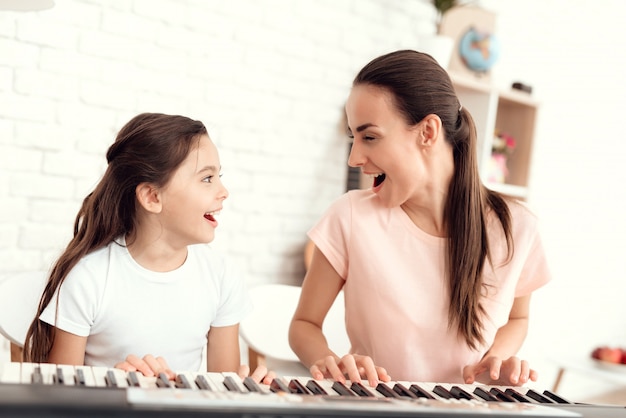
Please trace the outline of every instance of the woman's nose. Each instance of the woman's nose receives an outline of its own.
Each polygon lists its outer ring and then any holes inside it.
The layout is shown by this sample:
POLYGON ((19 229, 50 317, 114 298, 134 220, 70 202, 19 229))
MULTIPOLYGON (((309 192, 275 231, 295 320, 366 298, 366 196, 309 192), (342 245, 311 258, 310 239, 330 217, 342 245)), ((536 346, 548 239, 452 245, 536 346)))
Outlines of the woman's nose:
POLYGON ((360 151, 360 147, 357 142, 353 142, 350 148, 350 152, 348 160, 348 165, 351 167, 359 167, 364 165, 365 159, 360 151))

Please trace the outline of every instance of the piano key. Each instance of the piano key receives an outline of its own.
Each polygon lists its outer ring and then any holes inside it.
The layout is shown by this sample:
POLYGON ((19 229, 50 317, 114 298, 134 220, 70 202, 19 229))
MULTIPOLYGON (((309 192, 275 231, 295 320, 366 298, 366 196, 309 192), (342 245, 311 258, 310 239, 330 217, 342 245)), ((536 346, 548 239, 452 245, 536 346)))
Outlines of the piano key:
POLYGON ((216 372, 203 372, 204 376, 206 376, 208 380, 210 380, 213 384, 214 391, 219 392, 229 392, 228 388, 224 385, 224 374, 216 372))
POLYGON ((352 381, 350 385, 350 389, 359 396, 364 397, 375 397, 375 395, 360 382, 352 381))
POLYGON ((376 391, 382 395, 383 396, 389 398, 399 398, 400 394, 398 393, 386 383, 384 382, 379 382, 376 387, 376 391))
POLYGON ((419 397, 414 393, 413 393, 408 387, 401 383, 395 383, 393 386, 393 392, 397 394, 400 397, 404 397, 409 398, 416 399, 419 397))
POLYGON ((415 383, 409 386, 409 390, 415 394, 418 398, 435 399, 439 398, 435 396, 431 392, 419 385, 415 383))
POLYGON ((491 402, 495 402, 499 401, 497 397, 490 393, 488 388, 486 389, 482 387, 479 386, 474 389, 473 394, 486 401, 491 402))
POLYGON ((493 387, 488 391, 495 396, 498 400, 506 402, 516 402, 516 400, 508 394, 504 392, 504 391, 497 387, 493 387))
POLYGON ((554 401, 559 404, 572 404, 574 403, 556 394, 549 390, 545 390, 544 389, 543 394, 554 401))
POLYGON ((187 389, 192 389, 197 388, 197 387, 194 382, 193 387, 192 385, 188 378, 186 374, 182 373, 180 373, 176 375, 175 383, 174 384, 176 388, 187 389))
POLYGON ((263 393, 267 393, 267 392, 263 390, 259 384, 251 377, 250 376, 246 376, 243 381, 243 385, 247 388, 249 392, 263 393))
POLYGON ((311 379, 307 381, 306 385, 305 385, 310 392, 317 395, 328 395, 328 393, 316 380, 312 379, 311 379))
POLYGON ((288 383, 288 387, 292 393, 305 395, 309 395, 312 394, 298 379, 294 378, 291 378, 288 383))
POLYGON ((353 392, 344 384, 338 381, 335 381, 332 385, 333 390, 335 390, 339 395, 351 397, 358 396, 353 392))
POLYGON ((157 387, 162 388, 169 388, 172 386, 168 376, 164 372, 160 372, 157 376, 156 383, 157 387))
POLYGON ((553 399, 549 398, 533 389, 528 389, 527 393, 526 391, 526 396, 540 403, 543 403, 552 404, 556 403, 553 399))
POLYGON ((287 384, 279 377, 275 377, 270 384, 270 389, 274 392, 280 392, 291 393, 291 391, 287 384))
POLYGON ((232 376, 225 376, 224 379, 224 384, 229 391, 232 392, 240 393, 244 393, 244 392, 232 376))
POLYGON ((446 388, 441 385, 435 385, 433 388, 432 392, 436 394, 445 399, 451 399, 455 398, 446 388))
POLYGON ((515 389, 513 388, 507 388, 506 390, 505 388, 505 393, 509 395, 517 401, 519 402, 526 403, 536 403, 536 401, 526 397, 526 396, 515 389))
POLYGON ((108 387, 116 387, 118 386, 117 379, 114 372, 112 370, 108 370, 105 376, 105 382, 108 387))
POLYGON ((43 384, 43 376, 41 372, 41 369, 39 365, 35 365, 33 368, 31 375, 31 383, 36 384, 43 384))
POLYGON ((450 391, 451 395, 458 399, 476 400, 474 399, 476 399, 472 394, 468 392, 463 388, 457 385, 455 385, 450 388, 449 393, 450 391))
POLYGON ((213 391, 214 389, 211 384, 209 380, 206 376, 200 374, 199 373, 194 380, 199 389, 204 390, 213 391))
POLYGON ((139 378, 139 373, 135 371, 131 371, 129 372, 128 373, 128 377, 127 377, 129 384, 130 387, 141 387, 141 384, 139 378))
POLYGON ((92 366, 90 368, 92 372, 94 381, 94 385, 97 387, 107 387, 106 378, 106 374, 109 369, 108 367, 98 366, 92 366))

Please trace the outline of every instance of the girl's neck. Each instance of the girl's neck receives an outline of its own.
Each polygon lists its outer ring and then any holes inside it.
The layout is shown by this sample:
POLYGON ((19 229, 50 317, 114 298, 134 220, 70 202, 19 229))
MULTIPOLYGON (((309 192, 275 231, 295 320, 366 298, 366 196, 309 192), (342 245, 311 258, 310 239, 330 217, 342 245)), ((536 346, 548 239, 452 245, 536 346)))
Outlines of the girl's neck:
POLYGON ((133 259, 140 265, 149 270, 157 272, 166 272, 175 270, 184 264, 187 257, 187 246, 174 247, 161 238, 151 239, 140 234, 136 234, 131 237, 126 236, 126 241, 128 250, 133 259))

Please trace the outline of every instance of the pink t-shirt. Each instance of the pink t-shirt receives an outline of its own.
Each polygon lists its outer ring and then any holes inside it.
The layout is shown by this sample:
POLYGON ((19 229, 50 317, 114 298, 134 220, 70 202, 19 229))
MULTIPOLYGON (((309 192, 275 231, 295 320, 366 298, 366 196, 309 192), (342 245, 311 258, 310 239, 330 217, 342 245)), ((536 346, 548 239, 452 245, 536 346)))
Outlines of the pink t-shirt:
POLYGON ((506 241, 499 222, 493 213, 488 218, 489 239, 495 270, 486 262, 484 281, 492 285, 482 302, 489 316, 484 322, 486 345, 477 351, 471 350, 458 336, 456 329, 448 329, 448 314, 449 292, 445 278, 445 263, 446 239, 429 235, 417 227, 400 207, 386 208, 371 190, 352 190, 341 197, 330 207, 317 225, 309 231, 309 236, 345 282, 344 290, 347 333, 352 345, 351 352, 371 356, 376 364, 385 367, 393 380, 444 382, 462 382, 462 370, 464 365, 477 363, 493 342, 497 330, 506 323, 515 297, 527 295, 550 280, 550 275, 538 231, 536 217, 522 204, 510 204, 514 250, 513 258, 508 264, 502 265, 507 253, 506 241))

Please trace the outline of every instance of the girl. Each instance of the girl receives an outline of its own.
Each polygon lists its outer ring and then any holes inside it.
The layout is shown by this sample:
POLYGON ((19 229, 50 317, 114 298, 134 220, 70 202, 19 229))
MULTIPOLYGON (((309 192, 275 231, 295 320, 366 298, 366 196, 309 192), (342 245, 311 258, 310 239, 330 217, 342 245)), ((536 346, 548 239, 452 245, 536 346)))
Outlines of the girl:
POLYGON ((476 379, 491 384, 521 384, 537 378, 537 373, 515 355, 526 337, 531 293, 550 279, 535 217, 521 204, 486 188, 479 178, 476 150, 476 130, 470 113, 460 104, 447 73, 430 56, 415 51, 405 50, 384 55, 367 64, 356 77, 345 108, 350 135, 354 139, 348 163, 373 178, 371 190, 353 190, 338 199, 309 234, 315 245, 311 266, 305 277, 301 297, 290 327, 290 345, 315 378, 330 377, 338 380, 367 378, 371 385, 390 380, 473 383, 476 379), (345 296, 346 324, 352 352, 342 357, 330 350, 322 333, 322 324, 332 302, 342 288, 345 296))
MULTIPOLYGON (((243 375, 247 374, 246 366, 240 367, 238 324, 251 307, 242 277, 234 273, 227 263, 206 244, 213 240, 218 223, 216 217, 229 194, 219 178, 221 169, 218 152, 202 123, 185 117, 145 112, 135 117, 124 126, 107 152, 108 167, 96 189, 85 198, 76 218, 73 238, 52 269, 35 318, 28 332, 25 347, 26 361, 113 367, 139 371, 148 376, 163 372, 174 378, 168 362, 174 370, 199 370, 202 362, 201 354, 206 346, 207 371, 238 371, 243 375), (154 357, 151 350, 157 350, 161 356, 154 357)), ((258 369, 253 376, 258 381, 266 375, 266 369, 258 369)))

